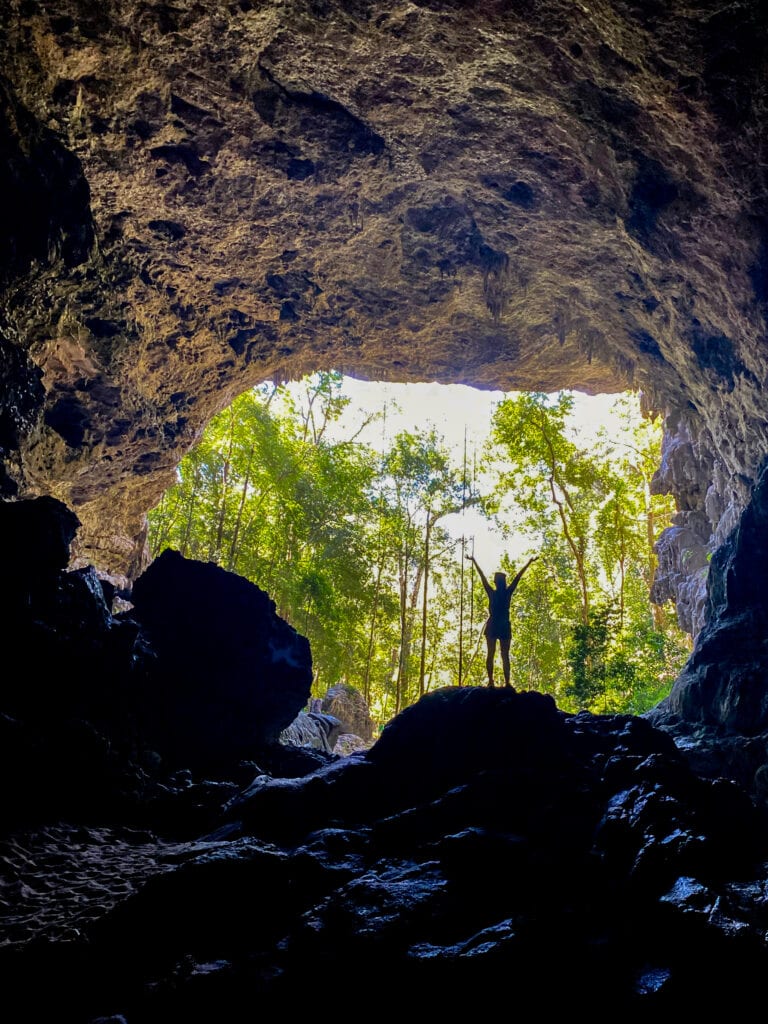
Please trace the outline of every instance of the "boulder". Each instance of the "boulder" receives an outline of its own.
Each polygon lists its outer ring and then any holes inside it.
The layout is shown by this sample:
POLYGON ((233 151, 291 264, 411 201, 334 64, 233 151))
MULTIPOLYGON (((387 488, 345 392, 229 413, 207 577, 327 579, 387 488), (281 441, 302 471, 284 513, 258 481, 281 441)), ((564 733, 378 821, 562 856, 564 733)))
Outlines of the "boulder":
POLYGON ((308 640, 277 615, 273 599, 253 583, 212 563, 187 559, 174 550, 166 549, 133 584, 131 616, 158 657, 147 665, 146 691, 151 698, 143 730, 174 764, 204 771, 253 756, 260 747, 277 741, 281 732, 291 724, 309 699, 312 680, 312 662, 308 640))
POLYGON ((302 711, 286 729, 281 732, 279 739, 281 743, 309 747, 332 753, 337 739, 341 731, 342 723, 336 718, 331 715, 311 711, 307 713, 302 711))
POLYGON ((374 725, 370 715, 369 707, 361 693, 349 684, 340 683, 329 688, 322 700, 322 710, 340 720, 342 724, 342 733, 355 735, 366 741, 372 741, 374 733, 374 725))

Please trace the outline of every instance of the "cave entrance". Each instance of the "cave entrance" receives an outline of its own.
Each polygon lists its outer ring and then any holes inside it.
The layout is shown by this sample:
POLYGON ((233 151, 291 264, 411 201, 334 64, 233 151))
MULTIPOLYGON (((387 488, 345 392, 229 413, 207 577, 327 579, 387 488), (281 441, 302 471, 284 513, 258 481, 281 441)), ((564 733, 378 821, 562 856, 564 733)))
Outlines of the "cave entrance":
MULTIPOLYGON (((152 557, 169 547, 243 575, 271 595, 280 615, 311 640, 316 698, 341 681, 362 692, 379 726, 428 691, 444 685, 486 685, 484 626, 489 602, 471 555, 489 579, 502 570, 510 581, 531 558, 511 601, 510 682, 517 688, 551 693, 564 710, 641 713, 665 696, 690 652, 689 638, 678 628, 673 608, 653 605, 654 542, 675 511, 671 499, 652 493, 651 480, 660 458, 661 426, 642 417, 639 396, 486 392, 461 385, 380 383, 324 371, 287 384, 266 383, 241 395, 211 422, 199 446, 180 463, 178 481, 149 516, 152 557)), ((495 682, 504 681, 498 651, 494 662, 495 682)))

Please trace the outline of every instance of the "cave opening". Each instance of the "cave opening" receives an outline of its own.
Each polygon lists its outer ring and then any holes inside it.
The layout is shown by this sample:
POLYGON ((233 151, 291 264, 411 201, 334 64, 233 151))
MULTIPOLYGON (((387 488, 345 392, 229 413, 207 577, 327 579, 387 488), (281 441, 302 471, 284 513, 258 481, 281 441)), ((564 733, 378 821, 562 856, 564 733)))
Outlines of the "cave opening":
POLYGON ((176 483, 150 513, 149 547, 153 559, 168 547, 242 575, 269 593, 282 617, 310 640, 313 653, 313 700, 342 683, 362 693, 379 728, 426 692, 444 685, 484 685, 487 671, 483 639, 487 600, 471 562, 484 568, 488 578, 503 570, 511 580, 529 557, 537 559, 512 604, 511 681, 516 688, 552 693, 565 709, 642 713, 665 696, 690 652, 690 637, 680 628, 671 599, 653 602, 657 539, 675 515, 673 498, 652 491, 661 448, 661 423, 644 414, 639 392, 592 395, 576 391, 544 393, 490 391, 459 384, 365 380, 329 370, 282 383, 267 381, 243 394, 212 420, 199 445, 180 463, 176 483))

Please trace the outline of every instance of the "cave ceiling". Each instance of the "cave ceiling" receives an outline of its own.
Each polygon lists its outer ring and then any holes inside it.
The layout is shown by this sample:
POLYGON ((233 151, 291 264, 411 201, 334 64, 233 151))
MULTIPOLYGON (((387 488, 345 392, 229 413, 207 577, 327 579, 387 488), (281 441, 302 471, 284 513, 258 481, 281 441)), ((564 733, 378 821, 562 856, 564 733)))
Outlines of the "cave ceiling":
POLYGON ((7 0, 2 15, 0 289, 0 437, 3 498, 51 494, 70 504, 82 522, 77 554, 106 573, 131 578, 145 563, 145 518, 211 417, 249 386, 329 368, 370 380, 455 382, 499 390, 642 391, 645 409, 665 417, 665 456, 654 486, 675 494, 681 512, 662 555, 659 597, 676 599, 695 627, 705 555, 735 523, 767 451, 765 321, 768 254, 765 211, 766 15, 758 2, 415 2, 156 2, 152 0, 7 0))

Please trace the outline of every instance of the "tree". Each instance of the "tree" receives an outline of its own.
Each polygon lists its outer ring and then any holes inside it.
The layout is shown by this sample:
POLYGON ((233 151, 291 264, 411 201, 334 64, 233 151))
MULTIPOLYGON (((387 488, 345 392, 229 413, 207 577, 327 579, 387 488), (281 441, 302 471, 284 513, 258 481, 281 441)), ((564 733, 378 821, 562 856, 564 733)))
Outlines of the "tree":
POLYGON ((512 468, 501 476, 501 486, 514 489, 517 504, 528 514, 528 526, 537 533, 550 528, 555 517, 570 555, 578 583, 581 621, 586 624, 589 620, 591 581, 589 559, 589 543, 591 531, 591 516, 597 498, 604 493, 605 485, 601 465, 567 436, 566 420, 573 407, 572 395, 562 391, 552 400, 542 393, 523 394, 503 400, 497 407, 493 424, 493 442, 502 448, 512 468))
POLYGON ((250 579, 271 594, 281 615, 311 639, 315 673, 332 679, 349 668, 350 650, 359 658, 364 645, 364 622, 369 590, 369 559, 364 546, 366 518, 371 514, 368 494, 376 463, 367 447, 349 442, 331 444, 325 440, 325 426, 344 409, 340 375, 323 373, 308 381, 305 404, 271 385, 246 392, 211 422, 200 445, 180 464, 178 483, 150 516, 152 551, 156 555, 163 546, 176 546, 183 554, 216 562, 250 579))
POLYGON ((566 706, 613 709, 642 707, 641 690, 649 701, 674 678, 687 653, 677 625, 651 609, 650 594, 656 564, 654 546, 658 531, 672 511, 669 500, 651 494, 650 478, 659 458, 660 430, 639 417, 627 399, 620 400, 625 424, 621 437, 601 437, 588 448, 579 445, 569 432, 568 418, 573 404, 572 396, 562 393, 556 396, 523 395, 505 399, 496 409, 492 441, 506 461, 499 483, 517 509, 525 530, 538 537, 542 557, 515 609, 518 617, 513 632, 512 654, 518 668, 526 662, 531 677, 566 706))
POLYGON ((461 475, 451 463, 449 454, 433 429, 426 431, 398 433, 382 463, 383 485, 382 496, 393 526, 389 535, 395 538, 394 554, 397 565, 400 637, 395 700, 396 713, 413 697, 423 694, 425 686, 429 573, 432 562, 450 547, 449 537, 438 525, 449 514, 460 511, 467 499, 461 475), (422 596, 422 630, 417 693, 409 694, 415 614, 420 592, 422 596))

